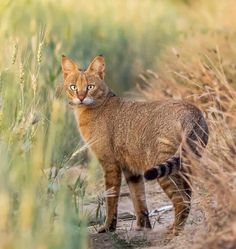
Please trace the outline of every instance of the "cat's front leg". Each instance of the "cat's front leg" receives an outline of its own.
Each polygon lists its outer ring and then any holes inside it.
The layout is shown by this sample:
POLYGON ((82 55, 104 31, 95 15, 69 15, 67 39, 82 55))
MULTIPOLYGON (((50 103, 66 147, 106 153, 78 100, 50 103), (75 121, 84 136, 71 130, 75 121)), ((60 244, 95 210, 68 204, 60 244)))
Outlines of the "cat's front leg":
POLYGON ((136 215, 136 219, 137 223, 136 230, 152 229, 151 225, 148 214, 149 214, 147 207, 145 193, 145 188, 144 183, 143 176, 139 174, 135 174, 126 168, 124 168, 123 171, 125 177, 130 190, 130 192, 134 207, 136 215))
POLYGON ((114 164, 110 164, 102 162, 102 166, 104 171, 105 182, 106 196, 106 219, 104 224, 98 231, 99 233, 103 233, 109 231, 114 231, 116 230, 117 220, 117 212, 119 195, 120 191, 121 181, 121 171, 120 167, 114 164))

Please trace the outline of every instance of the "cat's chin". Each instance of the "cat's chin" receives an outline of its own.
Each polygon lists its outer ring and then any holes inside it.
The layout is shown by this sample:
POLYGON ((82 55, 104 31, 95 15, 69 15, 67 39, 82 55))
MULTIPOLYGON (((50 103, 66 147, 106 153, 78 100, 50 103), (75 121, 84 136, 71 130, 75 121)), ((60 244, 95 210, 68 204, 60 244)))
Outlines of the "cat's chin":
POLYGON ((88 105, 86 106, 93 105, 95 101, 94 100, 94 99, 90 97, 86 97, 83 101, 83 102, 80 103, 86 105, 88 105))

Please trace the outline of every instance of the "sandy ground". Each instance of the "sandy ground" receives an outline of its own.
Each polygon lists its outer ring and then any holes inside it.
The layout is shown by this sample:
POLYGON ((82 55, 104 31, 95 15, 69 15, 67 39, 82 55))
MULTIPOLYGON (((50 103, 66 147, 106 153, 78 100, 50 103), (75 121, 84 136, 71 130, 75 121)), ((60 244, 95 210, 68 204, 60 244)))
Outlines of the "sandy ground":
MULTIPOLYGON (((184 230, 179 236, 171 238, 168 234, 168 227, 170 227, 174 220, 174 213, 173 209, 168 211, 160 212, 151 218, 151 222, 153 226, 153 229, 149 231, 134 231, 135 223, 135 219, 129 219, 126 214, 133 213, 133 206, 130 198, 128 189, 126 185, 123 185, 121 192, 121 196, 119 202, 119 216, 117 228, 115 233, 98 234, 93 226, 89 228, 89 248, 94 249, 131 248, 161 248, 165 249, 178 248, 188 248, 192 245, 194 236, 197 230, 204 226, 204 219, 203 214, 200 209, 198 209, 196 201, 193 199, 192 209, 184 230)), ((171 204, 166 196, 156 182, 146 183, 146 193, 149 210, 150 211, 157 208, 162 208, 170 205, 171 204)), ((91 206, 90 208, 96 208, 91 206)))
MULTIPOLYGON (((204 215, 199 206, 197 198, 193 195, 192 202, 192 208, 184 230, 179 236, 170 237, 168 233, 170 227, 174 221, 174 212, 171 203, 156 181, 148 182, 145 183, 146 189, 146 195, 149 211, 150 212, 155 209, 162 210, 150 218, 153 229, 148 231, 135 231, 135 224, 134 211, 128 188, 125 182, 123 180, 119 202, 118 215, 118 221, 116 233, 110 233, 98 234, 96 230, 100 226, 93 225, 88 228, 89 234, 89 249, 111 249, 140 248, 153 249, 151 248, 174 249, 188 249, 192 247, 193 243, 197 243, 198 239, 197 234, 206 233, 207 231, 207 227, 205 223, 204 215)), ((68 185, 73 186, 78 177, 86 180, 87 170, 81 167, 73 167, 57 174, 68 185)), ((96 184, 96 191, 92 189, 93 198, 85 204, 84 202, 84 209, 90 217, 90 220, 94 221, 96 210, 98 205, 96 201, 91 201, 96 198, 104 187, 102 179, 99 179, 96 184), (94 192, 98 194, 94 196, 94 192)), ((103 212, 105 215, 105 202, 102 207, 103 212)), ((48 171, 53 173, 51 168, 48 171)), ((48 174, 47 170, 45 173, 48 174)))

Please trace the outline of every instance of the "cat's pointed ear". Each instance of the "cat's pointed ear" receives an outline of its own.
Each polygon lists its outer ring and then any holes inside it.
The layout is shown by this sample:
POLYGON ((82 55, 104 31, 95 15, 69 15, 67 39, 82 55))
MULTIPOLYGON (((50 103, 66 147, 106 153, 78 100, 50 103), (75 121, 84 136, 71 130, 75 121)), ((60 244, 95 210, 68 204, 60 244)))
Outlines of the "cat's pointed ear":
POLYGON ((62 55, 61 63, 62 67, 62 69, 64 78, 65 80, 67 76, 72 72, 77 70, 77 65, 70 59, 64 55, 62 55))
POLYGON ((95 73, 98 74, 101 79, 104 79, 105 73, 105 60, 103 56, 101 55, 97 56, 93 59, 93 60, 88 67, 87 71, 91 73, 95 73))

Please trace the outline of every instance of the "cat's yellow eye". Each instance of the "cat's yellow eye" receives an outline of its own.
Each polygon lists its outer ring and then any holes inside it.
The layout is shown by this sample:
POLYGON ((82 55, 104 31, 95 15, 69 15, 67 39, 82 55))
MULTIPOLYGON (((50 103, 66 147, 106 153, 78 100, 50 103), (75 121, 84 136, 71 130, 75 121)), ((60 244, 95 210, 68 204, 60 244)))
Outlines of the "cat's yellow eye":
POLYGON ((88 85, 87 88, 87 90, 91 90, 94 89, 95 85, 88 85))
POLYGON ((77 86, 73 84, 74 85, 70 85, 70 89, 73 91, 76 91, 77 90, 77 86))

